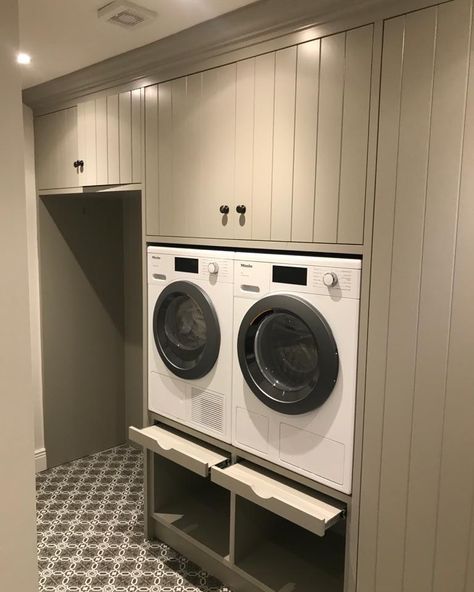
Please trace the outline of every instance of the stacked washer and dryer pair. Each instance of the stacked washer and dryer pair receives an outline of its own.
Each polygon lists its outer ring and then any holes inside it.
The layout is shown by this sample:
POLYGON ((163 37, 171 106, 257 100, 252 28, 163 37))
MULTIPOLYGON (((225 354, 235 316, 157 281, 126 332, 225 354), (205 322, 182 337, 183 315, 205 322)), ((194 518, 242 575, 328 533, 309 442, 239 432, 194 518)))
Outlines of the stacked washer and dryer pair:
POLYGON ((148 395, 150 411, 223 441, 345 493, 351 493, 357 359, 361 261, 357 259, 159 247, 148 247, 148 310, 149 316, 148 395))

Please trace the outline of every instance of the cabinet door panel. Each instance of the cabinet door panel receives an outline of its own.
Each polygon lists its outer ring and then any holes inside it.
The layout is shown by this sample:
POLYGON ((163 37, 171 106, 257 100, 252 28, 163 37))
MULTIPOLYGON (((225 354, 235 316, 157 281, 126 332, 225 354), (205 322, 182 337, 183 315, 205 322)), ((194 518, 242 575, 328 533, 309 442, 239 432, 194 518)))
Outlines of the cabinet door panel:
POLYGON ((172 194, 172 204, 167 203, 170 210, 167 214, 167 227, 173 236, 180 236, 189 235, 189 231, 187 201, 193 197, 189 194, 190 180, 188 175, 190 154, 187 134, 188 120, 187 79, 181 78, 171 82, 172 103, 171 107, 172 135, 172 194))
POLYGON ((158 164, 157 168, 158 180, 157 194, 158 200, 159 231, 158 234, 167 235, 171 235, 171 224, 173 213, 172 211, 175 206, 173 198, 172 185, 173 168, 172 167, 173 146, 172 129, 172 83, 165 83, 158 86, 158 164))
POLYGON ((271 239, 281 241, 291 240, 291 217, 292 207, 294 139, 295 105, 296 57, 297 47, 291 47, 286 49, 276 52, 275 61, 274 131, 273 153, 272 196, 271 221, 271 239))
POLYGON ((97 99, 96 100, 96 124, 97 146, 97 176, 96 181, 97 185, 104 185, 108 184, 108 160, 107 137, 107 97, 102 97, 97 99))
POLYGON ((108 184, 120 184, 120 179, 119 145, 119 108, 118 95, 112 95, 107 97, 107 151, 108 173, 108 184))
POLYGON ((158 107, 158 85, 153 85, 145 89, 145 167, 146 233, 150 235, 156 235, 160 234, 159 219, 159 167, 162 163, 159 159, 158 107))
POLYGON ((74 168, 73 164, 78 158, 77 113, 77 107, 73 107, 36 118, 35 125, 36 163, 39 189, 49 189, 75 187, 80 185, 78 169, 74 168))
POLYGON ((220 214, 219 208, 232 200, 234 189, 235 124, 236 64, 226 66, 207 71, 202 74, 202 131, 201 135, 202 183, 203 194, 198 198, 199 204, 199 220, 197 236, 212 237, 232 237, 232 226, 225 217, 220 214))
POLYGON ((131 166, 132 170, 131 183, 139 183, 142 179, 142 128, 142 105, 143 89, 136 89, 131 92, 131 139, 132 161, 131 166))
POLYGON ((86 186, 96 184, 97 172, 97 152, 96 129, 96 106, 95 101, 87 101, 78 105, 78 154, 80 159, 84 161, 84 166, 80 175, 80 184, 86 186))
POLYGON ((320 84, 316 184, 314 224, 314 242, 334 243, 337 239, 337 223, 340 171, 341 144, 343 113, 343 100, 345 57, 345 33, 332 36, 322 39, 321 44, 320 84))
POLYGON ((254 129, 254 162, 252 212, 252 239, 269 240, 271 232, 270 218, 272 190, 273 144, 273 138, 275 67, 275 54, 271 53, 255 58, 255 87, 254 108, 255 112, 254 129))
POLYGON ((296 241, 313 242, 313 221, 314 217, 316 149, 318 128, 319 70, 320 40, 315 40, 298 46, 297 59, 297 75, 296 96, 294 166, 292 228, 292 240, 296 241))
POLYGON ((119 169, 120 183, 132 183, 132 137, 131 104, 131 96, 130 92, 119 93, 119 169))
POLYGON ((253 209, 252 193, 254 150, 254 104, 255 82, 255 59, 249 59, 237 63, 236 116, 235 163, 235 172, 234 195, 233 203, 226 204, 231 208, 229 216, 234 222, 234 228, 233 233, 235 238, 247 239, 251 238, 252 226, 250 222, 253 209), (246 214, 235 217, 234 207, 238 204, 246 205, 247 210, 246 214))
POLYGON ((202 111, 203 75, 199 73, 187 78, 186 93, 186 145, 183 164, 186 168, 186 195, 185 199, 186 233, 192 236, 202 235, 206 237, 206 214, 201 205, 206 201, 205 189, 205 181, 208 174, 203 168, 203 156, 201 146, 201 142, 207 131, 203 124, 202 111))
POLYGON ((350 31, 346 35, 346 53, 344 91, 344 98, 339 199, 337 243, 363 243, 364 209, 365 204, 367 157, 369 122, 369 111, 372 61, 372 42, 373 32, 372 25, 350 31))

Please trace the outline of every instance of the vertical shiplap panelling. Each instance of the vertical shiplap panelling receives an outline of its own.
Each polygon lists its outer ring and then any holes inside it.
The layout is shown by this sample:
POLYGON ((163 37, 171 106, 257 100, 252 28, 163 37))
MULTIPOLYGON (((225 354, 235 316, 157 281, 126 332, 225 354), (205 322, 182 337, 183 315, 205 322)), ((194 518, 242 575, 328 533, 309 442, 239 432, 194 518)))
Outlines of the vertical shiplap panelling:
MULTIPOLYGON (((443 434, 443 426, 452 286, 454 266, 458 196, 469 46, 470 12, 469 3, 464 1, 439 6, 438 11, 429 157, 423 251, 414 397, 406 526, 404 592, 432 592, 438 491, 443 434)), ((461 580, 450 570, 450 578, 440 590, 462 591, 461 580)), ((463 521, 463 531, 468 532, 468 521, 463 521)))
POLYGON ((150 235, 158 235, 160 230, 159 225, 159 214, 158 210, 159 198, 159 171, 158 148, 158 86, 155 85, 145 88, 145 159, 146 223, 146 233, 150 235))
POLYGON ((402 592, 410 446, 415 367, 419 313, 420 277, 422 266, 422 251, 429 147, 436 12, 436 8, 406 15, 402 86, 398 168, 397 175, 396 206, 392 261, 392 280, 390 301, 382 451, 376 579, 376 592, 402 592))
POLYGON ((96 105, 94 100, 78 104, 78 158, 84 160, 84 168, 82 173, 80 173, 80 184, 86 186, 96 184, 97 172, 97 156, 96 133, 96 105))
MULTIPOLYGON (((171 82, 171 92, 172 108, 171 112, 172 128, 172 192, 167 195, 160 191, 160 214, 165 215, 161 219, 162 224, 167 221, 163 228, 165 235, 174 236, 189 235, 187 222, 188 214, 186 209, 187 201, 190 197, 189 192, 188 175, 182 172, 186 171, 189 154, 188 150, 187 133, 187 78, 180 78, 171 82)), ((160 143, 162 141, 160 132, 160 143)))
POLYGON ((294 159, 293 188, 292 227, 291 240, 311 243, 313 239, 314 199, 317 133, 318 125, 317 119, 318 106, 320 39, 299 45, 297 51, 297 67, 295 121, 294 159))
POLYGON ((252 207, 254 211, 250 213, 252 220, 252 239, 269 240, 271 236, 271 223, 269 213, 271 209, 273 150, 274 91, 275 75, 275 53, 271 53, 259 56, 255 60, 254 150, 253 191, 252 207))
POLYGON ((119 106, 118 95, 111 95, 106 98, 107 104, 107 151, 108 173, 108 184, 120 184, 119 141, 119 106))
MULTIPOLYGON (((158 142, 158 159, 156 164, 157 170, 158 193, 157 218, 159 221, 159 231, 155 234, 161 234, 165 236, 170 235, 169 220, 174 199, 173 190, 173 140, 172 117, 172 82, 167 82, 158 85, 158 130, 157 134, 158 142)), ((148 181, 146 189, 149 196, 148 181)))
POLYGON ((142 170, 142 121, 141 117, 142 111, 143 89, 136 89, 131 92, 131 139, 132 161, 131 166, 132 170, 131 179, 132 184, 141 182, 142 170))
POLYGON ((54 187, 72 187, 81 185, 80 174, 78 174, 78 170, 73 167, 73 163, 78 157, 77 106, 60 111, 63 115, 63 126, 59 136, 57 144, 58 148, 58 184, 54 187))
MULTIPOLYGON (((464 139, 456 251, 446 389, 446 399, 443 429, 443 446, 439 487, 439 498, 434 565, 433 592, 470 592, 474 591, 473 554, 474 535, 473 525, 474 476, 472 454, 474 447, 474 398, 473 394, 474 376, 474 325, 473 302, 474 285, 473 264, 474 242, 474 174, 473 170, 474 154, 474 53, 471 40, 469 83, 464 139)), ((452 32, 457 35, 457 26, 452 32)))
POLYGON ((120 183, 132 183, 132 144, 131 109, 131 93, 128 91, 119 94, 119 175, 120 183))
POLYGON ((107 97, 101 97, 96 100, 96 129, 97 151, 96 157, 97 159, 97 175, 96 179, 97 185, 104 185, 108 184, 108 159, 107 118, 107 97))
POLYGON ((337 243, 362 244, 365 212, 366 181, 371 79, 372 60, 373 26, 370 25, 347 32, 346 37, 346 55, 344 85, 344 102, 342 124, 342 137, 338 219, 337 243))
POLYGON ((235 155, 235 177, 233 202, 227 204, 231 209, 229 217, 234 220, 234 230, 233 234, 235 238, 244 239, 251 238, 251 223, 249 223, 252 213, 252 186, 254 151, 254 107, 255 85, 255 58, 237 62, 236 83, 236 122, 235 155), (242 204, 246 206, 248 212, 243 217, 234 215, 234 209, 237 204, 242 204))
POLYGON ((340 177, 341 148, 345 59, 346 34, 342 33, 321 39, 320 79, 317 153, 314 225, 314 241, 330 243, 337 241, 337 226, 340 177))
MULTIPOLYGON (((236 71, 236 64, 229 64, 203 73, 203 95, 204 115, 203 119, 204 129, 202 136, 205 141, 203 153, 205 157, 203 164, 204 176, 203 186, 207 190, 201 201, 200 208, 201 220, 200 235, 214 238, 227 237, 231 238, 233 226, 228 219, 224 220, 219 210, 221 205, 225 205, 233 199, 234 187, 235 141, 235 131, 236 71)), ((234 216, 238 215, 233 211, 234 216)))
POLYGON ((188 178, 188 189, 190 197, 187 202, 189 221, 189 232, 191 236, 198 236, 202 230, 198 225, 201 213, 201 203, 205 196, 203 189, 203 181, 205 172, 203 169, 201 142, 206 129, 203 125, 202 116, 202 86, 203 76, 200 72, 188 77, 187 82, 187 107, 186 111, 187 115, 187 139, 188 149, 186 167, 186 175, 188 178))
POLYGON ((292 202, 294 145, 295 99, 296 67, 296 56, 297 50, 295 46, 275 52, 275 80, 273 150, 272 194, 271 217, 271 240, 288 241, 291 237, 291 224, 292 202))
POLYGON ((367 362, 366 407, 365 411, 359 528, 358 582, 357 590, 367 592, 376 592, 375 579, 377 548, 379 492, 379 476, 383 435, 384 396, 386 375, 385 369, 388 334, 388 320, 392 271, 389 263, 392 257, 396 183, 398 159, 399 128, 405 18, 399 17, 385 23, 381 80, 379 143, 379 153, 377 171, 377 185, 372 260, 372 275, 367 362))

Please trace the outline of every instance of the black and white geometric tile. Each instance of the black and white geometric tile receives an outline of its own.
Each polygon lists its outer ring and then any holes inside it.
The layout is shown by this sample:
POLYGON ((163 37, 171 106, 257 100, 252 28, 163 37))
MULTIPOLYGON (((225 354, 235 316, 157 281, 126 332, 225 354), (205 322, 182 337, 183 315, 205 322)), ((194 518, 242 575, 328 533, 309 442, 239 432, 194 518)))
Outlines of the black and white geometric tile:
POLYGON ((37 504, 38 550, 41 592, 230 592, 220 582, 163 543, 145 540, 143 534, 143 469, 141 452, 129 446, 122 446, 45 471, 37 476, 37 504))

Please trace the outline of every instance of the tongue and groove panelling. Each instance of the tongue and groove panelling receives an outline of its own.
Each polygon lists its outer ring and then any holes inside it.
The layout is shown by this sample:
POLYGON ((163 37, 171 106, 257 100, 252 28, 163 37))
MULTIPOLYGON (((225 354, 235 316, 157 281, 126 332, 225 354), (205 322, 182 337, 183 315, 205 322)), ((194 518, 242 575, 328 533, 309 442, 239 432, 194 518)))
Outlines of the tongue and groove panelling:
POLYGON ((474 447, 473 363, 474 349, 472 254, 474 250, 473 180, 474 108, 471 42, 471 1, 459 0, 386 21, 384 31, 377 184, 374 230, 361 504, 358 591, 376 592, 473 592, 472 571, 467 567, 472 560, 473 530, 472 516, 474 493, 472 454, 474 447))
POLYGON ((371 79, 373 56, 373 25, 358 28, 301 44, 225 66, 147 88, 145 97, 146 115, 147 234, 153 235, 219 238, 247 238, 258 240, 354 244, 362 245, 365 212, 371 79), (241 203, 248 209, 244 216, 236 216, 235 207, 241 203), (231 213, 224 219, 220 214, 219 205, 228 205, 231 213))

